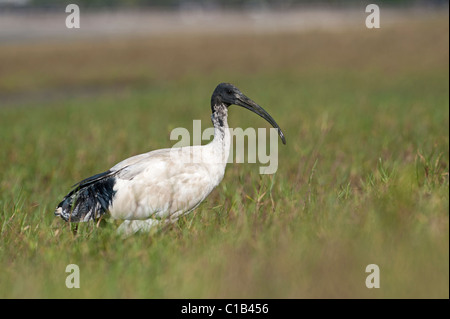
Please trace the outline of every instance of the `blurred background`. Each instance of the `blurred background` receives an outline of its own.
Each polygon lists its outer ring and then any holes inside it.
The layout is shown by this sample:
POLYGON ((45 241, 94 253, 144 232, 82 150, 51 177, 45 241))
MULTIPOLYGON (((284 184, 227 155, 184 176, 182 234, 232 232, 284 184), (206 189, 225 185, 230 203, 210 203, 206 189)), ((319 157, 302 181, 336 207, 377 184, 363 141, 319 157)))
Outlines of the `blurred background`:
MULTIPOLYGON (((339 42, 337 34, 348 31, 360 31, 367 41, 383 32, 366 32, 365 20, 368 15, 364 10, 371 1, 341 0, 316 1, 296 0, 201 1, 175 0, 160 1, 146 0, 115 0, 77 1, 81 14, 81 29, 69 29, 65 27, 66 14, 65 9, 70 2, 46 0, 0 0, 0 44, 2 48, 0 95, 4 103, 23 99, 32 92, 50 97, 62 88, 71 90, 83 87, 84 92, 112 86, 132 87, 173 76, 181 77, 192 71, 208 68, 208 75, 217 70, 229 70, 233 54, 226 51, 238 50, 229 39, 249 41, 240 50, 247 66, 252 65, 252 71, 266 71, 289 61, 297 66, 310 64, 301 56, 311 43, 293 43, 297 35, 308 35, 314 40, 313 33, 320 32, 339 42), (266 35, 274 39, 286 38, 288 43, 265 43, 266 47, 260 50, 252 46, 266 35), (201 49, 209 58, 198 65, 189 59, 201 56, 201 49), (108 70, 100 69, 95 73, 90 64, 97 64, 98 58, 108 70), (161 57, 174 66, 162 70, 161 57), (217 59, 220 50, 227 58, 221 61, 217 59), (285 49, 287 45, 295 46, 299 51, 285 49), (282 51, 289 55, 288 60, 275 50, 282 51), (83 48, 81 41, 93 46, 83 48), (199 50, 198 54, 191 49, 196 46, 199 50), (50 58, 59 52, 57 60, 50 58), (23 69, 32 66, 28 73, 23 69), (293 36, 291 42, 287 39, 289 35, 293 36), (29 53, 23 46, 29 45, 29 53), (47 57, 43 51, 51 52, 47 57), (189 36, 194 40, 189 43, 189 36)), ((406 26, 421 22, 426 24, 446 17, 449 1, 439 0, 425 1, 385 0, 377 2, 382 12, 381 22, 384 29, 394 26, 406 26)), ((316 49, 325 55, 324 50, 341 50, 342 46, 324 47, 316 49)), ((358 55, 356 47, 353 54, 358 55)), ((330 51, 329 56, 337 54, 330 51)))
MULTIPOLYGON (((367 1, 235 0, 231 1, 135 0, 56 1, 47 0, 0 0, 0 270, 0 297, 229 298, 449 298, 448 168, 449 164, 449 24, 448 1, 367 1), (210 126, 210 95, 219 82, 231 82, 268 111, 280 125, 286 135, 287 145, 279 144, 278 172, 274 175, 258 175, 258 164, 228 164, 224 180, 199 208, 168 231, 153 237, 144 235, 125 241, 116 239, 114 221, 99 229, 90 224, 80 225, 77 236, 62 221, 53 217, 54 208, 75 182, 105 170, 129 156, 173 145, 169 133, 178 126, 192 131, 192 119, 202 119, 202 130, 210 126), (72 263, 80 265, 82 289, 68 289, 64 286, 66 265, 72 263), (382 289, 365 288, 365 266, 374 263, 380 266, 382 289), (66 6, 73 2, 80 6, 80 29, 66 29, 66 6), (380 7, 380 29, 367 29, 365 6, 374 2, 380 7)), ((236 106, 229 113, 229 127, 268 127, 262 119, 236 106)))
MULTIPOLYGON (((203 33, 232 32, 236 33, 249 32, 294 32, 314 28, 332 28, 348 26, 358 27, 364 19, 365 8, 371 1, 345 0, 312 1, 304 0, 235 0, 231 1, 219 0, 212 1, 190 0, 163 0, 159 1, 149 0, 116 0, 76 1, 82 12, 82 27, 76 33, 60 27, 61 15, 70 1, 46 0, 0 0, 1 23, 0 28, 0 41, 8 41, 56 39, 64 39, 68 40, 80 37, 107 37, 177 33, 203 33)), ((387 25, 396 19, 412 13, 417 16, 419 11, 446 11, 448 7, 448 0, 383 0, 376 3, 383 9, 383 24, 387 25)))

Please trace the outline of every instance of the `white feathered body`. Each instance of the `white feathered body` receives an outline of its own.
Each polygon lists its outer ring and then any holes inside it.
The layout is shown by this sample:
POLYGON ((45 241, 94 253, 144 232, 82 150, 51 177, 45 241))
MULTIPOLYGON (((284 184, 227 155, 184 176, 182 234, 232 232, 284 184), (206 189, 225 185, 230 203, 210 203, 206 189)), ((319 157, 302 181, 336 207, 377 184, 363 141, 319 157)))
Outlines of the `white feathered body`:
POLYGON ((216 138, 208 145, 158 150, 132 157, 112 167, 111 172, 119 171, 116 177, 114 188, 115 195, 109 210, 112 218, 130 220, 142 220, 150 218, 176 218, 183 214, 187 213, 199 205, 221 181, 224 175, 230 145, 228 129, 224 129, 224 136, 216 132, 216 138))

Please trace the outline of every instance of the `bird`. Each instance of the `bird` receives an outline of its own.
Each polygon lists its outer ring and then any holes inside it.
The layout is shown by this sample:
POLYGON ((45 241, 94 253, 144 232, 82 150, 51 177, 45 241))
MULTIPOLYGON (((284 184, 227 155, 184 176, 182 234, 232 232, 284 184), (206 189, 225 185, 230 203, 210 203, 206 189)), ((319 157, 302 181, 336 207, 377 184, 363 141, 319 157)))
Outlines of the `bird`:
POLYGON ((285 136, 276 122, 263 108, 242 93, 237 87, 230 83, 219 83, 211 95, 211 120, 214 127, 214 137, 209 144, 160 149, 133 156, 118 163, 106 171, 87 178, 73 185, 71 190, 56 207, 54 214, 69 223, 75 223, 99 220, 106 214, 115 219, 124 220, 116 231, 125 236, 140 232, 148 232, 157 225, 176 222, 178 218, 191 212, 200 204, 223 179, 230 149, 230 134, 227 120, 229 106, 234 105, 240 106, 255 113, 264 119, 276 129, 283 144, 286 144, 285 136), (198 155, 197 160, 192 160, 198 155))

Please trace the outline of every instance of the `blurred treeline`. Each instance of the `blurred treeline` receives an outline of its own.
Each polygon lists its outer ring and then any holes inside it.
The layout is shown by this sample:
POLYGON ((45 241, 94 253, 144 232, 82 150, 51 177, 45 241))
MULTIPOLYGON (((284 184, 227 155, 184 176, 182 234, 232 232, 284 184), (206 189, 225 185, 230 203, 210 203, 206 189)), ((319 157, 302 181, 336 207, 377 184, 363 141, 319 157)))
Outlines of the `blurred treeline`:
POLYGON ((381 0, 373 1, 351 0, 251 0, 70 0, 66 1, 56 0, 0 0, 0 6, 20 7, 48 8, 65 6, 70 3, 74 3, 84 8, 114 8, 153 7, 171 9, 196 9, 200 8, 205 9, 259 9, 263 8, 284 9, 292 8, 298 6, 320 6, 343 7, 367 5, 371 3, 375 3, 381 6, 443 6, 448 5, 448 0, 381 0))

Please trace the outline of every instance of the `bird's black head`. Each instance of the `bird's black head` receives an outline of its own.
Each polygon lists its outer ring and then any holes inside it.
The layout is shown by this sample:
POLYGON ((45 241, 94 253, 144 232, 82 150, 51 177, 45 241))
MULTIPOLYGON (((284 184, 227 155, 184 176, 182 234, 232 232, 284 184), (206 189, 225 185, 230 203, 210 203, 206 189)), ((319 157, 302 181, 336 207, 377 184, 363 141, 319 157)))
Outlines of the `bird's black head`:
POLYGON ((233 85, 229 83, 220 83, 216 88, 213 93, 211 99, 211 108, 213 113, 216 111, 214 107, 223 105, 228 108, 232 104, 240 106, 245 108, 257 114, 263 118, 271 124, 275 128, 277 128, 279 135, 284 145, 286 143, 285 138, 280 128, 273 118, 260 106, 246 96, 237 88, 233 85))
POLYGON ((238 88, 233 85, 229 83, 220 83, 215 89, 212 95, 211 100, 211 108, 214 113, 214 106, 223 104, 227 107, 238 102, 239 96, 243 95, 238 88))

